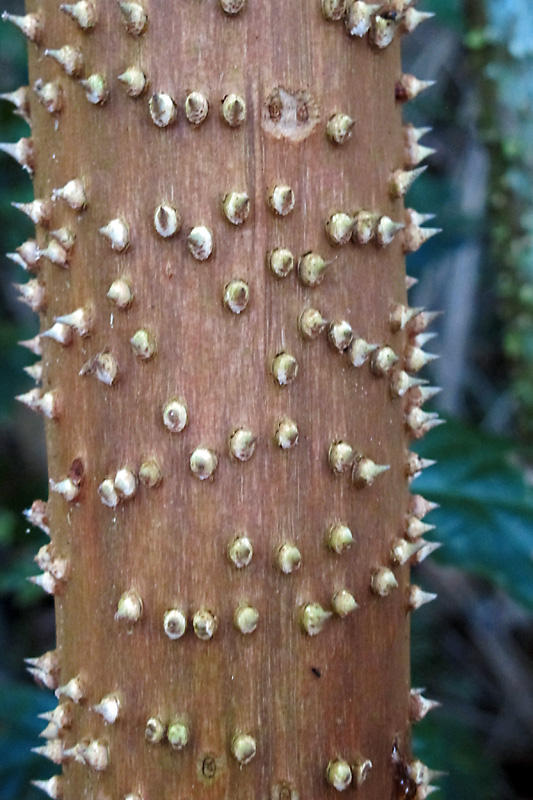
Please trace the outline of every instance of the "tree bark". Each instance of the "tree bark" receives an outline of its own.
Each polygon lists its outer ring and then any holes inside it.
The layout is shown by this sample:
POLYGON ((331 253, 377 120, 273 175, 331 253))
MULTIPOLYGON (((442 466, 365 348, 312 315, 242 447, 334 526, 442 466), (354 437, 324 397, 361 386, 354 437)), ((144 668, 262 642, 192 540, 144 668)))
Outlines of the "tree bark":
POLYGON ((126 18, 135 4, 98 3, 95 26, 85 29, 50 0, 27 4, 43 29, 30 54, 31 106, 35 156, 35 196, 48 204, 37 228, 42 317, 43 345, 43 390, 26 401, 45 413, 51 492, 47 510, 52 543, 41 559, 57 609, 57 695, 71 720, 52 740, 63 766, 65 798, 95 798, 258 797, 285 800, 334 796, 348 782, 363 800, 426 796, 406 765, 410 760, 409 625, 410 595, 406 527, 413 504, 407 492, 408 475, 406 414, 421 399, 418 388, 394 389, 419 366, 409 348, 421 326, 393 316, 407 312, 404 264, 405 232, 384 242, 378 219, 409 222, 393 173, 406 167, 397 83, 401 77, 399 33, 382 49, 369 37, 348 37, 342 21, 326 20, 319 1, 250 0, 238 14, 226 13, 215 0, 163 0, 146 5, 147 20, 126 18), (69 51, 67 69, 44 51, 66 45, 80 49, 83 67, 69 51), (138 97, 128 95, 143 83, 117 81, 130 66, 142 71, 148 83, 138 97), (309 252, 323 258, 321 282, 311 286, 309 252), (364 242, 364 210, 371 212, 371 242, 364 242), (362 340, 380 346, 356 360, 362 340), (60 110, 42 95, 51 82, 60 110), (335 143, 334 116, 342 129, 347 140, 335 143), (78 311, 57 327, 57 318, 78 311))

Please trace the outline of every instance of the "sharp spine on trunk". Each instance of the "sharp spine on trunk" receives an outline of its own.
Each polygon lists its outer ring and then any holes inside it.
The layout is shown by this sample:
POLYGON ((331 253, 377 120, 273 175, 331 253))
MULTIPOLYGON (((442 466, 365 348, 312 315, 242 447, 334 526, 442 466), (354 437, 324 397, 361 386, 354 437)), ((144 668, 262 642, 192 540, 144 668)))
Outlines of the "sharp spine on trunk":
POLYGON ((57 650, 52 650, 45 653, 41 656, 33 658, 29 658, 23 659, 28 666, 27 670, 36 680, 50 690, 55 690, 58 685, 58 678, 60 670, 58 654, 57 650))
POLYGON ((41 252, 35 239, 29 239, 17 248, 15 253, 6 253, 6 256, 15 263, 22 267, 26 271, 37 272, 40 266, 41 252))
POLYGON ((93 326, 92 313, 90 308, 85 307, 81 307, 70 313, 55 317, 55 322, 66 325, 73 329, 81 338, 90 335, 93 326))
POLYGON ((347 351, 348 358, 352 366, 358 368, 364 365, 371 355, 377 350, 378 346, 377 344, 372 344, 361 338, 357 337, 352 342, 347 351))
POLYGON ((167 733, 167 738, 172 748, 176 750, 181 750, 186 747, 189 741, 189 728, 185 721, 179 719, 174 721, 168 726, 167 733))
POLYGON ((69 476, 57 482, 52 479, 49 479, 50 490, 63 496, 67 502, 73 502, 78 496, 81 490, 81 481, 69 476))
MULTIPOLYGON (((73 710, 71 705, 68 701, 64 703, 60 703, 52 710, 38 715, 39 718, 47 721, 55 726, 60 732, 70 727, 73 721, 73 710)), ((58 687, 55 685, 54 689, 58 687)))
POLYGON ((253 546, 247 535, 240 535, 232 540, 228 547, 228 556, 231 561, 238 569, 242 569, 250 564, 253 556, 253 546))
POLYGON ((37 383, 41 383, 43 375, 43 362, 42 361, 34 363, 33 365, 31 365, 23 368, 26 373, 37 383))
POLYGON ((399 539, 394 540, 391 550, 391 559, 393 563, 400 566, 406 564, 424 545, 426 543, 422 540, 415 540, 414 542, 410 542, 405 539, 399 539))
POLYGON ((429 363, 439 358, 439 356, 431 353, 427 353, 418 347, 407 346, 405 353, 404 369, 408 372, 413 373, 417 373, 429 363))
POLYGON ((51 239, 43 250, 40 250, 40 256, 46 258, 52 263, 64 269, 69 268, 68 258, 68 254, 66 250, 59 242, 54 239, 51 239))
POLYGON ((172 640, 177 640, 183 636, 187 627, 187 620, 185 615, 179 608, 174 608, 165 612, 163 620, 163 625, 164 631, 168 638, 172 640))
POLYGON ((156 209, 154 215, 154 226, 157 233, 164 238, 169 238, 178 232, 181 227, 181 218, 176 208, 168 204, 161 204, 156 209))
POLYGON ((421 12, 413 7, 409 7, 406 11, 402 19, 401 24, 402 31, 408 33, 412 33, 421 23, 434 17, 436 15, 431 12, 421 12))
POLYGON ((286 417, 280 421, 275 432, 274 438, 276 443, 281 449, 286 450, 292 449, 298 443, 298 428, 296 423, 291 419, 286 417))
POLYGON ((34 354, 40 356, 43 354, 42 343, 42 334, 38 334, 31 339, 27 340, 21 340, 17 343, 29 350, 34 354))
POLYGON ((344 320, 338 320, 330 323, 328 330, 328 341, 333 348, 341 353, 345 352, 349 347, 353 340, 353 332, 352 327, 348 321, 344 320))
POLYGON ((255 607, 246 604, 242 604, 236 610, 234 616, 234 626, 244 635, 249 635, 255 631, 257 627, 259 619, 259 613, 255 607))
POLYGON ((50 572, 43 572, 42 574, 35 576, 31 576, 27 578, 28 581, 41 588, 48 594, 53 595, 58 591, 59 583, 50 572))
POLYGON ((117 77, 127 95, 133 98, 139 97, 143 92, 147 83, 147 78, 143 71, 134 64, 126 69, 123 73, 119 74, 117 77))
POLYGON ((356 759, 354 766, 354 771, 356 786, 359 787, 365 782, 367 778, 369 773, 373 766, 372 761, 361 756, 356 759))
POLYGON ((401 304, 397 304, 392 307, 391 312, 389 317, 390 327, 393 332, 396 332, 400 330, 404 330, 411 321, 423 311, 423 308, 417 307, 408 307, 401 304))
POLYGON ((49 200, 40 199, 36 199, 27 203, 22 203, 12 202, 12 206, 26 215, 36 225, 40 225, 44 227, 48 227, 52 214, 52 206, 49 200))
POLYGON ((226 124, 231 127, 238 127, 246 120, 246 104, 244 98, 236 94, 232 93, 223 98, 221 109, 221 115, 226 124))
POLYGON ((121 708, 121 703, 119 697, 115 694, 105 695, 98 704, 92 707, 93 711, 101 716, 107 724, 114 724, 119 716, 121 708))
POLYGON ((114 218, 108 222, 105 226, 99 228, 99 232, 109 243, 114 251, 119 253, 123 252, 128 248, 130 243, 129 228, 128 224, 122 218, 114 218))
POLYGON ((302 335, 306 339, 316 339, 324 330, 327 324, 327 320, 324 318, 319 310, 312 308, 307 308, 301 314, 298 323, 299 329, 302 335))
POLYGON ((343 791, 347 789, 352 782, 353 777, 351 768, 347 761, 340 759, 329 761, 326 771, 326 779, 329 784, 338 791, 343 791))
POLYGON ((28 172, 31 177, 35 164, 35 158, 34 147, 32 138, 22 137, 17 143, 0 143, 0 150, 15 159, 24 170, 28 172))
POLYGON ((27 39, 37 44, 41 41, 44 31, 43 22, 40 13, 29 13, 23 16, 18 15, 14 15, 4 11, 1 16, 1 19, 11 23, 18 27, 27 39))
POLYGON ((409 326, 409 332, 410 336, 416 336, 424 332, 443 312, 439 311, 431 312, 423 311, 415 318, 409 326))
POLYGON ((64 696, 72 700, 75 704, 79 704, 85 697, 85 689, 84 684, 80 675, 78 675, 70 680, 64 685, 60 686, 54 691, 57 698, 64 696))
POLYGON ((205 608, 201 608, 193 615, 193 630, 195 635, 202 641, 207 641, 211 639, 217 630, 218 624, 217 617, 212 612, 205 608))
POLYGON ((231 745, 231 750, 234 757, 241 765, 247 764, 255 757, 257 750, 256 739, 249 734, 238 734, 234 736, 231 745))
POLYGON ((125 27, 128 33, 133 36, 140 36, 145 30, 148 22, 148 18, 143 6, 135 2, 125 2, 119 0, 119 6, 122 14, 125 27))
POLYGON ((80 377, 89 374, 94 374, 98 380, 106 385, 111 386, 116 382, 119 373, 118 364, 114 355, 107 350, 103 350, 84 364, 79 373, 80 377))
POLYGON ((323 14, 326 19, 332 21, 338 21, 343 18, 346 10, 346 0, 322 0, 321 5, 323 14))
POLYGON ((45 793, 53 800, 63 800, 64 794, 64 778, 60 775, 55 775, 47 780, 32 780, 31 784, 45 793))
POLYGON ((294 267, 295 261, 294 257, 291 251, 285 248, 277 248, 269 253, 268 258, 268 262, 271 270, 276 276, 282 278, 288 276, 294 267))
POLYGON ((229 441, 229 451, 233 459, 243 462, 249 460, 254 454, 257 438, 251 431, 244 428, 239 428, 231 434, 229 441))
POLYGON ((350 472, 353 466, 356 455, 355 451, 350 444, 342 440, 338 440, 330 445, 328 456, 328 461, 333 472, 337 474, 342 474, 346 472, 350 472))
POLYGON ((200 480, 206 480, 211 478, 216 470, 218 465, 218 458, 215 452, 205 447, 197 447, 192 453, 190 457, 190 468, 193 474, 200 480))
POLYGON ((277 565, 283 574, 291 574, 299 569, 301 565, 301 555, 300 551, 296 545, 292 543, 286 542, 278 549, 276 556, 277 565))
POLYGON ((236 279, 231 281, 224 287, 223 300, 225 306, 233 313, 238 315, 246 309, 249 301, 249 285, 244 281, 236 279))
POLYGON ((61 4, 59 7, 60 10, 72 18, 81 29, 85 31, 92 29, 97 24, 97 13, 95 5, 89 0, 80 0, 73 4, 61 4))
POLYGON ((103 105, 109 97, 109 88, 105 76, 99 73, 90 74, 87 79, 80 80, 80 85, 85 89, 87 99, 91 104, 98 105, 103 105))
POLYGON ((412 564, 417 565, 422 563, 434 552, 442 547, 442 543, 438 542, 425 542, 421 540, 423 546, 419 549, 413 557, 412 564))
POLYGON ((134 354, 142 360, 149 360, 154 356, 157 350, 157 342, 154 334, 150 331, 146 329, 138 329, 130 339, 130 343, 134 354))
POLYGON ((13 284, 19 293, 19 300, 30 307, 33 312, 42 312, 46 310, 47 306, 47 302, 46 291, 43 285, 41 285, 37 279, 31 279, 24 284, 13 284))
POLYGON ((126 310, 131 305, 133 298, 133 293, 129 281, 125 278, 119 278, 111 284, 106 296, 113 302, 116 307, 122 310, 126 310))
POLYGON ((172 433, 179 433, 184 430, 188 422, 188 413, 186 403, 181 399, 171 399, 164 405, 162 412, 163 422, 166 428, 172 433))
POLYGON ((273 360, 271 371, 274 378, 277 384, 282 387, 286 386, 293 382, 297 376, 298 372, 298 364, 294 356, 286 352, 281 352, 273 360))
POLYGON ((417 610, 423 605, 432 602, 437 598, 437 594, 423 591, 419 586, 411 585, 408 591, 408 605, 411 610, 417 610))
POLYGON ((138 475, 140 483, 149 488, 154 488, 159 485, 163 477, 161 469, 156 459, 152 458, 145 461, 140 466, 138 475))
POLYGON ((390 196, 395 199, 403 197, 407 192, 414 182, 428 167, 424 166, 409 171, 397 170, 392 174, 389 183, 390 196))
POLYGON ((32 410, 37 411, 43 414, 48 418, 54 420, 60 417, 64 409, 64 403, 62 395, 57 389, 42 393, 40 389, 34 389, 27 393, 16 397, 17 400, 25 404, 32 410))
POLYGON ((35 563, 44 571, 48 572, 58 581, 66 579, 69 567, 69 563, 67 559, 60 558, 55 555, 51 544, 48 544, 41 547, 34 558, 35 563))
POLYGON ((406 518, 406 526, 405 535, 408 540, 412 542, 420 538, 429 532, 435 529, 435 525, 424 523, 416 515, 411 515, 406 518))
POLYGON ((40 78, 34 82, 33 89, 39 101, 49 113, 56 114, 60 112, 63 107, 63 101, 64 99, 62 87, 58 82, 54 81, 46 83, 40 78))
POLYGON ((326 232, 329 240, 332 244, 339 245, 345 245, 351 240, 354 224, 354 218, 344 212, 337 212, 330 217, 326 224, 326 232))
POLYGON ((435 235, 436 235, 442 232, 442 228, 422 228, 417 225, 408 224, 402 234, 402 244, 404 253, 414 253, 426 242, 435 235))
POLYGON ((334 613, 343 619, 359 607, 353 595, 347 589, 342 589, 334 594, 331 603, 334 613))
POLYGON ((436 464, 436 461, 422 458, 415 452, 408 451, 406 455, 406 461, 405 465, 406 469, 406 474, 409 478, 414 479, 420 475, 423 470, 436 464))
POLYGON ((46 502, 41 500, 35 500, 29 509, 25 509, 23 512, 24 517, 33 525, 40 528, 45 534, 49 536, 50 532, 48 516, 48 506, 46 502))
POLYGON ((211 232, 206 226, 200 225, 192 228, 187 238, 187 242, 190 253, 196 259, 200 261, 207 260, 211 255, 213 251, 213 236, 211 232))
POLYGON ((31 123, 30 114, 29 91, 29 86, 23 86, 12 92, 0 93, 0 100, 5 100, 15 106, 14 113, 15 115, 19 116, 30 125, 31 123))
POLYGON ((326 132, 329 139, 336 145, 343 145, 350 139, 356 122, 349 116, 343 113, 337 113, 329 119, 326 128, 326 132))
POLYGON ((42 756, 50 760, 56 764, 61 764, 64 760, 64 746, 61 739, 54 739, 46 742, 45 745, 30 749, 32 752, 42 756))
POLYGON ((286 216, 294 210, 295 202, 295 195, 293 189, 289 186, 284 184, 280 184, 273 187, 268 193, 267 199, 269 207, 277 216, 286 216))
POLYGON ((136 590, 130 589, 123 593, 120 598, 117 605, 117 610, 114 616, 116 620, 131 623, 136 623, 140 621, 143 615, 143 603, 141 598, 136 590))
POLYGON ((420 495, 411 495, 409 499, 409 510, 411 514, 421 520, 430 512, 439 508, 439 504, 427 500, 420 495))
POLYGON ((405 223, 395 222, 388 216, 384 216, 379 219, 376 231, 376 241, 379 246, 383 247, 391 244, 395 237, 401 230, 405 228, 405 223))
POLYGON ((362 245, 367 244, 376 236, 379 219, 379 215, 365 210, 360 210, 355 214, 354 221, 354 227, 352 237, 352 239, 362 245))
POLYGON ((306 634, 310 636, 316 636, 322 631, 327 621, 332 616, 332 612, 324 610, 320 604, 316 602, 312 602, 306 604, 301 611, 300 620, 301 627, 306 634))
POLYGON ((410 721, 415 723, 420 721, 431 711, 441 706, 440 702, 428 699, 423 696, 424 688, 414 688, 410 690, 410 700, 409 713, 410 721))
POLYGON ((249 216, 250 206, 250 200, 248 196, 245 192, 241 192, 233 191, 225 195, 222 202, 222 208, 224 215, 229 222, 235 225, 243 224, 249 216))
POLYGON ((114 486, 118 495, 121 500, 127 500, 132 499, 135 495, 137 490, 138 480, 136 475, 132 470, 127 467, 123 467, 118 470, 114 479, 114 486))
POLYGON ((373 351, 370 357, 370 371, 377 377, 383 377, 392 370, 393 366, 398 362, 399 358, 393 350, 387 346, 379 347, 373 351))
POLYGON ((347 0, 347 5, 345 19, 346 32, 351 36, 363 37, 369 32, 372 22, 372 17, 380 8, 379 4, 375 5, 359 0, 347 0))
POLYGON ((84 61, 82 53, 78 48, 68 45, 66 45, 58 49, 46 49, 43 54, 49 57, 56 61, 68 76, 73 77, 80 77, 83 71, 84 65, 84 61))
POLYGON ((67 759, 73 759, 77 762, 89 767, 97 771, 104 771, 109 765, 109 752, 107 744, 100 740, 87 740, 76 744, 71 748, 65 750, 63 756, 67 759))
POLYGON ((56 321, 52 327, 42 332, 41 336, 54 340, 64 346, 67 346, 71 344, 73 336, 71 327, 61 322, 56 321))
POLYGON ((372 574, 371 581, 371 588, 374 593, 381 597, 385 597, 398 587, 398 583, 392 571, 388 568, 384 567, 380 567, 372 574))
POLYGON ((353 468, 352 477, 355 484, 360 488, 372 486, 377 477, 390 469, 390 465, 379 465, 367 457, 362 456, 358 456, 353 468))
POLYGON ((62 199, 68 206, 74 210, 82 210, 86 208, 87 204, 87 199, 83 179, 77 178, 68 181, 63 187, 52 190, 52 200, 62 199))
POLYGON ((417 79, 414 75, 408 74, 403 74, 401 78, 396 82, 395 91, 396 100, 400 102, 406 102, 414 99, 423 91, 429 88, 435 84, 435 81, 425 81, 417 79))
POLYGON ((162 720, 157 717, 151 717, 147 722, 145 728, 145 739, 151 744, 158 744, 162 742, 166 733, 166 727, 162 720))
POLYGON ((201 92, 195 91, 188 95, 185 101, 185 115, 188 121, 193 125, 200 125, 207 118, 209 110, 209 104, 207 99, 201 92))
POLYGON ((113 480, 108 478, 101 482, 97 489, 101 502, 108 507, 114 508, 119 505, 120 499, 115 488, 113 480))
POLYGON ((393 19, 377 14, 373 17, 370 31, 371 41, 380 49, 385 49, 391 44, 393 40, 398 27, 398 23, 396 18, 393 19))
POLYGON ((354 539, 351 531, 347 525, 340 523, 336 523, 329 529, 327 543, 329 548, 338 555, 340 555, 347 551, 352 546, 354 539))
POLYGON ((416 144, 404 148, 404 167, 409 168, 415 167, 427 158, 436 153, 436 149, 422 145, 416 144))
POLYGON ((323 258, 318 253, 310 252, 305 254, 299 259, 298 266, 298 277, 303 284, 310 287, 316 287, 321 283, 325 275, 327 264, 323 258))
POLYGON ((172 97, 165 93, 157 92, 150 97, 149 104, 149 111, 154 124, 162 128, 167 127, 175 121, 177 116, 177 108, 172 97))

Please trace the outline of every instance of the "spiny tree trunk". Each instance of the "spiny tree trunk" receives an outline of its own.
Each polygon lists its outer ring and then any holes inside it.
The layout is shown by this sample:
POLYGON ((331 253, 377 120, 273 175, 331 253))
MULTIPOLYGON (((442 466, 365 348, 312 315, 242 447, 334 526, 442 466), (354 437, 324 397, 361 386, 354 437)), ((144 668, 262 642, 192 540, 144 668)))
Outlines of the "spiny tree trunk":
POLYGON ((413 128, 401 128, 401 103, 425 86, 400 71, 400 35, 425 17, 398 0, 377 12, 365 3, 310 0, 152 0, 151 4, 82 2, 59 9, 55 0, 30 3, 23 26, 31 39, 29 105, 34 141, 20 144, 18 156, 35 170, 35 203, 25 209, 36 221, 37 247, 27 242, 18 255, 38 276, 24 288, 25 297, 41 315, 42 385, 21 399, 45 414, 51 491, 48 505, 34 504, 29 517, 50 529, 51 543, 39 552, 43 587, 56 594, 57 651, 30 664, 38 679, 57 691, 60 709, 51 715, 43 753, 63 765, 63 777, 41 785, 53 796, 107 798, 319 798, 348 788, 367 800, 426 796, 431 775, 410 754, 409 725, 429 708, 419 693, 409 691, 409 611, 430 598, 409 585, 409 565, 433 549, 422 541, 426 501, 408 496, 408 479, 425 465, 408 453, 409 441, 435 423, 419 409, 430 392, 419 389, 414 374, 427 360, 416 339, 432 317, 407 308, 403 255, 429 236, 418 215, 404 212, 402 196, 418 172, 411 169, 426 155, 413 128))

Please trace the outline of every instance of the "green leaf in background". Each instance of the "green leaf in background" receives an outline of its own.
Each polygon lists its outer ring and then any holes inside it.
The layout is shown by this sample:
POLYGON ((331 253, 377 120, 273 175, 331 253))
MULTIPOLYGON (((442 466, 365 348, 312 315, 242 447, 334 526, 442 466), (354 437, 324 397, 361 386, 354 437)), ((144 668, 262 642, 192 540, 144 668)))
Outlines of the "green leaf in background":
POLYGON ((443 428, 436 429, 418 449, 421 455, 438 461, 437 465, 425 471, 414 483, 413 490, 440 504, 441 508, 432 515, 431 520, 437 527, 438 533, 445 546, 437 553, 437 561, 484 577, 507 591, 510 596, 529 609, 533 609, 533 487, 527 484, 516 453, 516 447, 503 439, 470 429, 457 422, 450 422, 443 428))

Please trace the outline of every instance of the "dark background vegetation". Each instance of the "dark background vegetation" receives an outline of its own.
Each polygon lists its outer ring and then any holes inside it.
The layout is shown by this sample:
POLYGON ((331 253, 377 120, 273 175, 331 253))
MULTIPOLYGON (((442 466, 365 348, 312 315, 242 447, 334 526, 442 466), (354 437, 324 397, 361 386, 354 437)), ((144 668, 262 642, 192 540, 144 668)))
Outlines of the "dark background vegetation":
MULTIPOLYGON (((421 0, 420 8, 438 14, 404 41, 404 69, 424 79, 436 79, 439 83, 406 108, 406 117, 418 125, 434 126, 422 143, 437 148, 427 171, 408 194, 408 206, 437 215, 436 223, 445 230, 408 259, 408 272, 420 280, 409 296, 412 305, 445 310, 435 327, 440 337, 429 348, 443 355, 430 369, 432 381, 445 389, 433 404, 449 421, 419 446, 423 456, 439 459, 412 487, 442 506, 428 517, 444 547, 416 571, 414 581, 439 594, 439 600, 414 614, 412 656, 413 686, 426 686, 428 695, 444 704, 414 729, 415 751, 429 765, 449 773, 439 781, 444 800, 525 800, 533 797, 533 219, 533 3, 529 0, 421 0)), ((43 425, 12 399, 33 386, 22 368, 36 360, 16 343, 37 333, 37 319, 17 302, 12 284, 25 279, 19 268, 0 255, 0 735, 0 797, 6 800, 33 800, 37 793, 27 781, 53 774, 47 763, 30 752, 42 725, 36 714, 53 706, 53 698, 36 688, 23 670, 23 659, 54 647, 53 603, 24 579, 37 571, 32 559, 45 536, 26 525, 19 511, 47 493, 43 425)), ((30 182, 15 163, 0 153, 0 253, 11 251, 32 233, 31 225, 9 203, 32 199, 30 182)), ((26 82, 25 41, 10 25, 0 25, 0 91, 11 91, 26 82)), ((0 102, 0 141, 15 141, 28 130, 7 103, 0 102)), ((21 12, 19 0, 10 0, 8 10, 21 12)))

